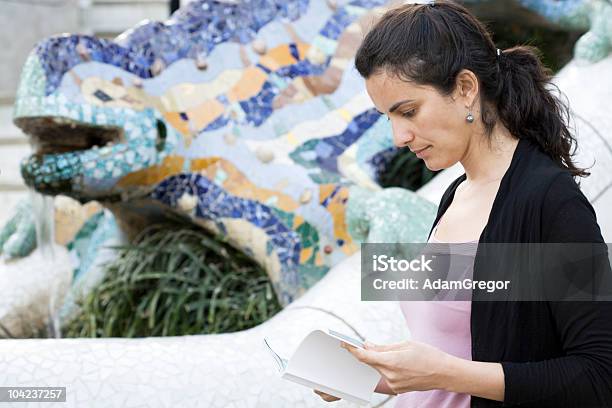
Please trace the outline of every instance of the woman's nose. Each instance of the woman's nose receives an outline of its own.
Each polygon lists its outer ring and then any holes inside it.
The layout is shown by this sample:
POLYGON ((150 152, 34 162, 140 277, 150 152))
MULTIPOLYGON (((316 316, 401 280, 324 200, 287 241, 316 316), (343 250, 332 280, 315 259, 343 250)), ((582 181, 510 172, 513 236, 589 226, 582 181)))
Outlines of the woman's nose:
POLYGON ((405 147, 414 140, 414 133, 409 129, 405 127, 398 126, 392 123, 392 129, 394 145, 399 148, 405 147))

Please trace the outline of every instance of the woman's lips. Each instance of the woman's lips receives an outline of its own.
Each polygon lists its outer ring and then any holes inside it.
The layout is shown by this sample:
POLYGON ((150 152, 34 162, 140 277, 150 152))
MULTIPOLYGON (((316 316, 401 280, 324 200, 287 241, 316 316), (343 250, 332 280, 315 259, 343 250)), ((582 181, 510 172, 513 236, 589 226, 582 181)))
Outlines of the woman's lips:
POLYGON ((431 145, 417 150, 412 150, 418 158, 423 158, 428 152, 430 147, 432 147, 431 145))

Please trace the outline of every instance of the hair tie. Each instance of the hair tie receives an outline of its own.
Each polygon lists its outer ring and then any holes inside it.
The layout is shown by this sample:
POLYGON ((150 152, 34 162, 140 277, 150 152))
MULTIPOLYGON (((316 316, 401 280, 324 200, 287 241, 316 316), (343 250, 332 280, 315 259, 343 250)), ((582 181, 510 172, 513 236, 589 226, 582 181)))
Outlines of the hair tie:
POLYGON ((498 48, 496 48, 496 61, 501 70, 501 67, 503 62, 504 56, 502 52, 503 51, 498 48))

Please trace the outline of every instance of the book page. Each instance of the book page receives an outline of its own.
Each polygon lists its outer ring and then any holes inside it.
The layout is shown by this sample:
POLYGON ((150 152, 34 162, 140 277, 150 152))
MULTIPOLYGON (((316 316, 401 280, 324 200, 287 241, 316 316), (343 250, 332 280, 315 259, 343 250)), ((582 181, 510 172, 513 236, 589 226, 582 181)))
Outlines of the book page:
POLYGON ((359 361, 349 352, 340 346, 341 340, 319 330, 315 330, 304 339, 290 359, 283 377, 323 391, 335 396, 363 404, 369 401, 380 378, 379 373, 371 367, 359 361), (296 380, 296 378, 302 379, 302 382, 296 380))
POLYGON ((355 347, 363 349, 365 348, 364 342, 358 339, 349 336, 331 329, 328 329, 328 334, 355 347))

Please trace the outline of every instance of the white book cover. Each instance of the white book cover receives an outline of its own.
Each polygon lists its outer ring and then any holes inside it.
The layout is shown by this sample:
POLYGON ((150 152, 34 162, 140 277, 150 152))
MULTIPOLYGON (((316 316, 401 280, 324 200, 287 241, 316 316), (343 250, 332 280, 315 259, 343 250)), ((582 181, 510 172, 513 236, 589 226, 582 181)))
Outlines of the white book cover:
POLYGON ((282 378, 358 404, 368 404, 376 386, 381 378, 379 373, 371 367, 359 361, 349 352, 339 345, 342 341, 363 349, 363 342, 332 330, 325 331, 316 330, 306 335, 289 360, 280 357, 271 347, 268 341, 264 339, 265 344, 275 360, 282 378))

